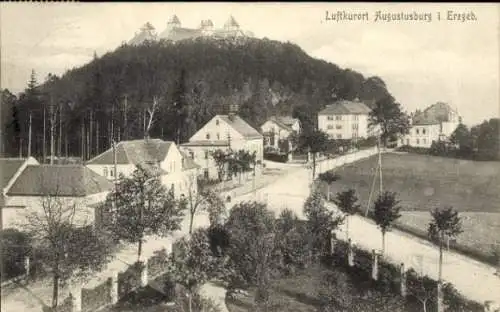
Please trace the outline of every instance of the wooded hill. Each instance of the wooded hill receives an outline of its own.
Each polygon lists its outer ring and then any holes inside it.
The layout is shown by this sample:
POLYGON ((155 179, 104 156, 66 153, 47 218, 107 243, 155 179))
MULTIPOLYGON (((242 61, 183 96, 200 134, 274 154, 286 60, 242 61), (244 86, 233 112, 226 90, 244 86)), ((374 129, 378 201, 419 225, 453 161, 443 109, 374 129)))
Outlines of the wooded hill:
POLYGON ((227 112, 228 104, 237 104, 242 117, 258 128, 272 114, 291 114, 301 118, 305 127, 312 127, 316 122, 315 114, 327 104, 332 103, 336 98, 353 100, 357 97, 370 105, 375 101, 390 96, 383 81, 377 77, 365 78, 359 73, 350 69, 341 69, 337 65, 309 57, 298 45, 263 39, 250 38, 231 40, 199 38, 177 42, 149 42, 139 46, 123 45, 81 67, 70 70, 61 77, 51 75, 39 86, 34 73, 25 91, 16 98, 6 90, 3 91, 2 102, 6 138, 4 148, 6 153, 19 156, 19 147, 21 142, 23 156, 27 155, 29 115, 32 114, 32 141, 31 154, 35 156, 50 155, 50 124, 54 125, 55 154, 60 155, 82 156, 87 159, 109 148, 111 143, 111 133, 120 140, 144 137, 148 115, 146 111, 156 97, 160 105, 149 133, 151 137, 160 137, 166 140, 177 140, 177 132, 182 143, 215 114, 227 112))

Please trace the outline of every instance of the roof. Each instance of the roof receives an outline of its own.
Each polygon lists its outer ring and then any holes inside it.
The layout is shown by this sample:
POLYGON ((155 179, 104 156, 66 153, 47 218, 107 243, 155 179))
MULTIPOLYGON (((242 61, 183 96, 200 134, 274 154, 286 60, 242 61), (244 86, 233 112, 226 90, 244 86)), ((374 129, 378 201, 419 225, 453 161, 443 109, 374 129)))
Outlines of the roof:
POLYGON ((186 39, 193 38, 203 35, 200 29, 195 29, 176 27, 178 28, 174 28, 170 29, 168 28, 160 34, 160 38, 163 39, 173 40, 174 41, 186 39))
POLYGON ((82 165, 28 165, 22 173, 9 189, 6 195, 13 196, 19 195, 30 196, 42 196, 51 195, 75 197, 79 197, 109 191, 114 185, 103 177, 82 165))
POLYGON ((206 140, 208 141, 192 141, 181 144, 181 146, 185 147, 196 146, 229 146, 229 142, 226 140, 214 140, 210 141, 206 140))
POLYGON ((1 170, 0 173, 0 177, 1 189, 3 190, 9 183, 14 176, 24 163, 27 159, 19 158, 0 158, 0 166, 1 170))
POLYGON ((439 124, 443 122, 449 121, 449 114, 453 112, 453 114, 457 112, 451 108, 447 103, 439 102, 433 105, 432 105, 427 108, 422 112, 417 111, 413 117, 412 124, 415 125, 426 125, 439 124))
POLYGON ((129 42, 130 45, 139 45, 146 41, 155 41, 156 39, 156 35, 151 31, 153 30, 148 30, 144 28, 142 28, 140 32, 133 37, 129 42))
POLYGON ((196 168, 201 168, 196 162, 184 152, 182 151, 180 151, 183 158, 183 170, 195 169, 196 168))
POLYGON ((230 16, 226 23, 225 22, 224 27, 239 27, 239 24, 238 24, 233 16, 230 16))
POLYGON ((348 115, 369 114, 371 110, 368 106, 361 102, 353 101, 342 100, 328 106, 317 114, 322 115, 348 115))
MULTIPOLYGON (((135 140, 119 142, 116 146, 116 152, 117 164, 125 164, 144 165, 150 163, 157 163, 163 161, 166 157, 173 142, 169 141, 164 141, 160 139, 151 139, 145 140, 135 140)), ((114 164, 113 148, 110 149, 88 161, 86 164, 91 165, 98 164, 103 165, 114 164)))
POLYGON ((298 119, 293 118, 288 116, 277 116, 279 117, 274 116, 269 119, 269 120, 274 122, 279 126, 284 129, 289 131, 293 131, 292 126, 298 119))
POLYGON ((262 135, 245 121, 240 117, 237 115, 230 117, 227 115, 218 115, 215 117, 219 117, 222 120, 227 123, 236 131, 240 134, 246 139, 253 139, 262 138, 262 135))
POLYGON ((180 24, 180 21, 178 17, 176 17, 178 16, 174 14, 168 22, 170 24, 180 24))

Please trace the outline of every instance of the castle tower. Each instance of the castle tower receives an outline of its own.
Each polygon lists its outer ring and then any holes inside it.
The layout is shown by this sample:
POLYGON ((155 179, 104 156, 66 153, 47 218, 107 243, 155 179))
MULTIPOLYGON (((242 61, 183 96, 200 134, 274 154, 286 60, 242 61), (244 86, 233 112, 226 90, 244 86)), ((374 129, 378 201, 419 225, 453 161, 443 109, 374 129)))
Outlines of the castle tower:
POLYGON ((140 28, 140 32, 135 34, 135 35, 129 42, 130 45, 140 45, 147 41, 155 41, 157 38, 156 31, 155 33, 155 28, 148 22, 147 22, 140 28))
POLYGON ((178 17, 174 14, 171 18, 167 23, 167 29, 172 29, 181 27, 181 23, 178 17))
POLYGON ((208 36, 212 35, 214 26, 212 21, 209 19, 207 20, 202 20, 200 25, 200 29, 203 35, 208 36))
POLYGON ((239 25, 236 21, 233 16, 230 16, 228 20, 224 25, 224 29, 227 31, 234 31, 239 30, 239 25))

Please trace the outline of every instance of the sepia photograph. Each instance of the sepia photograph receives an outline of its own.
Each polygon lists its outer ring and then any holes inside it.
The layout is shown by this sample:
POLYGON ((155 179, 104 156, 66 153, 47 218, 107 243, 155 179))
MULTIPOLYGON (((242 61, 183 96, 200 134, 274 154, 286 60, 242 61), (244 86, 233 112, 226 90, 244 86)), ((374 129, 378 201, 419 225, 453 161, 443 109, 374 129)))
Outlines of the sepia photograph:
POLYGON ((500 312, 500 5, 495 3, 167 2, 4 2, 0 4, 0 183, 0 232, 1 312, 500 312))

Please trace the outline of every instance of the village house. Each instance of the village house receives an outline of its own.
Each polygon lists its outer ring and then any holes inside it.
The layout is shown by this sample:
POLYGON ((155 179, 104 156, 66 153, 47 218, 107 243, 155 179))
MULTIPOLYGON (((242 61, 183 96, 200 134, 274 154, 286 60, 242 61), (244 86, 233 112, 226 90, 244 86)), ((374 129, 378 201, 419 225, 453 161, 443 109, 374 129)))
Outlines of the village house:
POLYGON ((293 151, 294 147, 292 143, 292 135, 296 135, 300 134, 301 128, 300 122, 297 118, 293 118, 289 116, 273 116, 266 121, 261 127, 261 131, 264 137, 264 148, 272 148, 275 150, 279 150, 286 153, 292 151, 293 151))
MULTIPOLYGON (((204 179, 218 179, 218 173, 216 165, 211 153, 219 149, 225 151, 231 151, 245 150, 251 153, 255 152, 257 164, 261 164, 263 160, 263 136, 255 129, 240 117, 234 113, 226 115, 216 115, 192 136, 187 143, 181 144, 181 148, 198 164, 201 166, 204 179)), ((258 165, 255 174, 259 174, 258 165)))
POLYGON ((364 104, 357 99, 353 101, 343 100, 338 101, 334 104, 328 105, 323 110, 318 113, 318 128, 328 134, 331 139, 353 139, 366 138, 373 135, 374 129, 369 128, 369 114, 371 110, 366 104, 364 104))
POLYGON ((150 169, 160 173, 162 183, 169 189, 173 189, 176 198, 180 198, 182 194, 186 195, 188 191, 196 192, 197 188, 197 179, 199 166, 191 159, 186 155, 181 152, 174 142, 157 139, 144 139, 140 140, 122 141, 116 144, 115 149, 111 148, 90 160, 85 164, 88 168, 111 181, 120 176, 130 177, 139 164, 146 169, 150 169), (116 160, 116 172, 115 171, 115 158, 116 160))
POLYGON ((45 209, 50 209, 54 211, 62 211, 73 214, 73 221, 75 226, 84 226, 93 225, 99 212, 94 207, 99 203, 104 202, 113 185, 107 180, 81 165, 41 165, 28 160, 24 169, 19 168, 16 174, 4 190, 4 198, 5 204, 2 210, 2 227, 22 229, 26 224, 26 217, 31 214, 43 215, 45 209))
POLYGON ((439 102, 430 106, 423 111, 418 110, 410 116, 411 126, 408 134, 400 138, 398 142, 398 146, 402 146, 405 145, 415 147, 430 148, 434 141, 447 141, 460 123, 461 119, 456 110, 446 103, 439 102))

